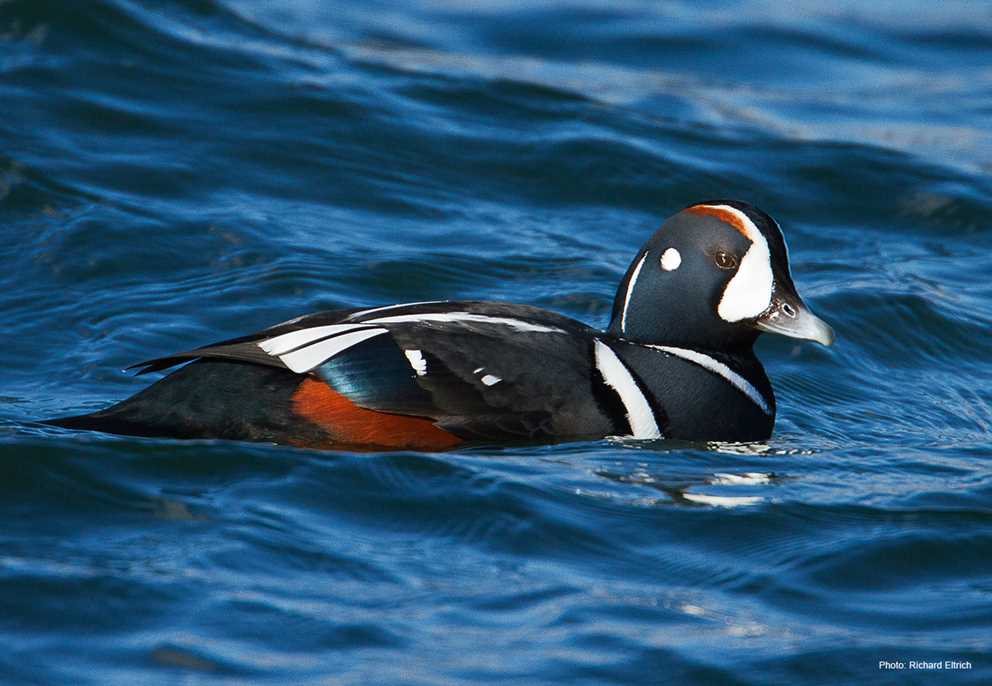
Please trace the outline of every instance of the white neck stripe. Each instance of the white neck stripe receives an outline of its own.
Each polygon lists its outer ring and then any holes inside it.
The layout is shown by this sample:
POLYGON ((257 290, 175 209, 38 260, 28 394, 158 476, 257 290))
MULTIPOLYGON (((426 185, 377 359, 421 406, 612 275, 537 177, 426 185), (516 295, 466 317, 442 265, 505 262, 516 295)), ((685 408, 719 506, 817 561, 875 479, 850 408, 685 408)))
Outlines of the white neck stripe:
POLYGON ((634 288, 640 272, 649 252, 646 251, 639 261, 632 274, 628 285, 623 306, 621 320, 621 332, 626 334, 626 317, 632 294, 634 288))
POLYGON ((601 373, 606 384, 616 392, 625 408, 628 421, 630 425, 632 437, 638 439, 655 439, 663 437, 647 400, 628 369, 610 347, 598 339, 594 339, 594 354, 596 367, 601 373))
POLYGON ((692 362, 722 377, 743 393, 753 402, 760 407, 763 412, 768 415, 772 414, 769 404, 761 393, 741 375, 735 372, 726 365, 707 355, 693 350, 668 346, 654 345, 646 345, 646 347, 659 350, 692 362))

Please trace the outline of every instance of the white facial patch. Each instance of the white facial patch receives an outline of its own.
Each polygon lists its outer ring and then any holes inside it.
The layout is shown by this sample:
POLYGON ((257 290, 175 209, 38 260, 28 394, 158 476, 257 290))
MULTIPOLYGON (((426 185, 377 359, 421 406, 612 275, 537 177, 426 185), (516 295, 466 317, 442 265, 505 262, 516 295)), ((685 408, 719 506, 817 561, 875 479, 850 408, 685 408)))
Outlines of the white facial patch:
POLYGON ((673 248, 669 248, 661 255, 660 264, 663 270, 668 271, 674 271, 680 267, 682 260, 681 255, 677 249, 673 248))
POLYGON ((772 271, 770 250, 765 238, 746 214, 738 209, 725 205, 708 206, 733 215, 744 228, 746 236, 752 244, 742 259, 735 275, 725 288, 718 307, 718 315, 727 322, 735 322, 758 316, 767 309, 771 302, 774 282, 772 271))

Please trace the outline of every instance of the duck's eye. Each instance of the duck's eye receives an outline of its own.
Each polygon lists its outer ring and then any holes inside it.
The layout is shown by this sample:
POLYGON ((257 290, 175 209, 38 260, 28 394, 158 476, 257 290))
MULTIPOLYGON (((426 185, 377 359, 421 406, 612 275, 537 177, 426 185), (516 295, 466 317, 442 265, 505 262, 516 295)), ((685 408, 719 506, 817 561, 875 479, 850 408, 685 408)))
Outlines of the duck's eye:
POLYGON ((738 265, 737 258, 733 255, 724 251, 720 251, 715 254, 714 259, 715 263, 720 269, 729 270, 734 268, 738 265))

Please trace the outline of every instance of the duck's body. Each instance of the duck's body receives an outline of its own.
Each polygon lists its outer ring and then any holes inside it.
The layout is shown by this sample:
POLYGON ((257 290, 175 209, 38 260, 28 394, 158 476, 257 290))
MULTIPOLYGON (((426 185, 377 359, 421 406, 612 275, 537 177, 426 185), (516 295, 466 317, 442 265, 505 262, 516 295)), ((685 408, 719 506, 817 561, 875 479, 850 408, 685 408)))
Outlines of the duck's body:
POLYGON ((741 203, 694 205, 665 223, 635 259, 618 291, 610 328, 603 332, 561 315, 530 306, 488 302, 434 302, 326 312, 303 316, 255 334, 141 364, 141 374, 193 361, 133 397, 98 413, 53 421, 57 425, 134 435, 255 440, 319 447, 447 449, 468 441, 552 441, 609 436, 739 441, 768 439, 774 426, 775 404, 772 388, 752 348, 760 328, 829 343, 828 328, 804 309, 791 281, 783 242, 767 233, 778 228, 767 216, 741 203), (784 325, 784 312, 807 327, 784 325))

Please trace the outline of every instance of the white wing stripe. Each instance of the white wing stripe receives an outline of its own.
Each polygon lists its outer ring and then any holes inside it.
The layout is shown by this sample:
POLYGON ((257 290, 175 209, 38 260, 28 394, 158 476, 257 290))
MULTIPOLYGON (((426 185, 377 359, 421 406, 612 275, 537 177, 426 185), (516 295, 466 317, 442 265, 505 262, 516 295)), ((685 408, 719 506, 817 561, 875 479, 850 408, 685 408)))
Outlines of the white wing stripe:
POLYGON ((360 330, 342 334, 307 346, 279 356, 283 363, 292 371, 298 373, 305 373, 325 362, 334 356, 355 345, 373 337, 388 333, 386 329, 378 328, 360 330))
POLYGON ((423 355, 421 350, 415 349, 405 349, 404 353, 408 360, 412 368, 418 376, 423 376, 427 374, 427 362, 423 355))
POLYGON ((319 339, 362 328, 367 328, 360 324, 336 324, 302 329, 277 336, 259 342, 258 346, 264 351, 272 355, 280 355, 319 339))
POLYGON ((633 437, 639 439, 652 439, 661 438, 661 433, 649 404, 630 372, 613 350, 599 339, 595 339, 595 364, 602 374, 606 384, 616 391, 626 410, 633 437))
POLYGON ((509 326, 519 331, 557 333, 566 333, 563 329, 545 325, 536 324, 515 318, 499 317, 462 312, 452 312, 450 313, 424 313, 389 316, 371 319, 361 322, 365 324, 414 323, 423 322, 470 322, 509 326))
POLYGON ((447 302, 442 300, 437 301, 423 301, 382 306, 363 310, 353 313, 346 318, 347 320, 352 321, 372 313, 420 305, 431 304, 437 304, 447 302))
POLYGON ((692 350, 668 346, 652 345, 646 345, 648 347, 662 351, 692 362, 722 377, 742 392, 751 400, 761 408, 766 414, 771 415, 771 411, 767 401, 757 389, 741 375, 735 372, 726 365, 707 355, 692 350))
MULTIPOLYGON (((517 331, 551 333, 566 333, 562 328, 538 324, 510 317, 497 317, 466 312, 424 313, 388 316, 347 324, 336 324, 300 329, 257 342, 258 347, 270 355, 277 356, 294 372, 306 372, 322 363, 334 355, 364 340, 388 331, 372 325, 431 322, 469 322, 511 327, 517 331)), ((416 372, 421 373, 419 367, 423 362, 409 358, 416 372)), ((376 308, 384 310, 392 307, 376 308)))

